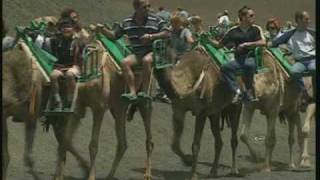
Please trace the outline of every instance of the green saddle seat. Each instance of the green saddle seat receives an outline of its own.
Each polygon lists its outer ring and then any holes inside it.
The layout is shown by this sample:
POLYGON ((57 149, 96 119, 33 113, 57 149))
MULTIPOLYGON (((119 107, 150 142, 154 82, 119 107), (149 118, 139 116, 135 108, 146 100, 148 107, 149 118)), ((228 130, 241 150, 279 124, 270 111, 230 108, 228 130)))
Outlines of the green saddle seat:
MULTIPOLYGON (((290 64, 288 58, 285 56, 287 56, 283 51, 282 52, 280 48, 271 48, 267 49, 269 50, 280 64, 286 71, 290 76, 291 74, 292 64, 290 64)), ((309 71, 305 71, 303 74, 303 76, 311 76, 313 73, 309 71)))

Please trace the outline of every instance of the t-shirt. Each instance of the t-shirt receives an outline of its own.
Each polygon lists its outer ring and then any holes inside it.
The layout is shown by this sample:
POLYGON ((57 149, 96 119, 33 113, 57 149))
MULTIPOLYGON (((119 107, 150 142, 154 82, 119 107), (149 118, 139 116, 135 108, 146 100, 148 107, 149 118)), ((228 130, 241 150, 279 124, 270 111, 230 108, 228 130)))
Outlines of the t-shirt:
POLYGON ((229 17, 226 15, 222 15, 224 16, 221 16, 218 20, 219 25, 222 25, 224 27, 228 27, 230 23, 229 17))
POLYGON ((144 25, 138 25, 134 19, 135 15, 135 14, 123 20, 121 24, 115 28, 115 34, 117 39, 121 37, 121 36, 125 34, 128 36, 131 47, 134 54, 140 57, 152 51, 152 42, 150 42, 146 44, 145 45, 141 39, 141 37, 145 34, 151 34, 158 33, 165 30, 168 30, 166 26, 166 22, 156 15, 151 13, 148 13, 147 17, 146 17, 144 25))
POLYGON ((51 48, 51 52, 57 59, 58 60, 55 65, 57 67, 70 67, 73 65, 80 65, 82 62, 82 52, 84 45, 81 41, 80 39, 75 39, 73 38, 67 39, 60 37, 53 37, 55 38, 51 38, 50 44, 51 48))
POLYGON ((291 51, 294 58, 298 60, 306 57, 315 56, 315 40, 313 36, 307 31, 300 31, 296 30, 289 40, 288 43, 289 50, 291 51))
POLYGON ((246 48, 244 48, 240 51, 236 48, 241 44, 247 42, 252 42, 264 39, 263 31, 262 31, 261 27, 260 27, 256 25, 252 25, 246 30, 248 31, 244 31, 239 27, 241 26, 235 26, 228 31, 221 41, 224 45, 229 47, 229 44, 236 49, 235 55, 236 59, 249 57, 253 57, 255 55, 251 53, 249 55, 250 49, 246 48))
POLYGON ((169 22, 171 17, 171 13, 165 10, 163 10, 158 12, 155 14, 164 20, 164 21, 169 22))
POLYGON ((177 32, 171 32, 171 42, 174 49, 175 49, 178 56, 182 55, 182 54, 191 49, 191 45, 187 42, 186 38, 189 36, 193 36, 192 35, 191 31, 187 28, 183 28, 183 29, 177 32))

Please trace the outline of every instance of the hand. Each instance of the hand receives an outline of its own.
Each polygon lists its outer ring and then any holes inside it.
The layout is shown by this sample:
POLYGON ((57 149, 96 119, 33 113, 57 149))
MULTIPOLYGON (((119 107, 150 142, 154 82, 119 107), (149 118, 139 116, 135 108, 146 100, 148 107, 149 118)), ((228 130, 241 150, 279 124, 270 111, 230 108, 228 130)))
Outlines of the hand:
POLYGON ((237 47, 242 49, 248 47, 250 44, 247 42, 241 44, 237 47))
POLYGON ((140 37, 140 38, 144 44, 145 44, 151 41, 152 39, 152 35, 150 34, 144 34, 144 35, 140 37))
POLYGON ((104 25, 99 23, 95 25, 97 26, 95 28, 96 32, 98 32, 98 33, 102 31, 104 27, 104 25))

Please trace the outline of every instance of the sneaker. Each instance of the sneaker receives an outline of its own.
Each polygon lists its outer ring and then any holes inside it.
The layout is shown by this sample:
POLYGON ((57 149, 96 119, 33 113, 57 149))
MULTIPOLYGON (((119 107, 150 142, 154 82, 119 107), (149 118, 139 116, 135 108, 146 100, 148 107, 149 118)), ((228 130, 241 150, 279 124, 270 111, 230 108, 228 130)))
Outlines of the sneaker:
POLYGON ((160 99, 162 102, 169 104, 171 104, 171 101, 165 93, 160 99))
POLYGON ((122 99, 130 103, 133 103, 137 101, 137 96, 130 93, 126 93, 121 95, 121 99, 122 99))
POLYGON ((249 90, 246 91, 246 100, 250 102, 254 102, 258 101, 257 97, 255 95, 254 91, 249 89, 249 90))
POLYGON ((242 98, 242 94, 240 89, 237 89, 237 90, 233 98, 232 103, 235 104, 240 102, 242 98))
POLYGON ((139 92, 137 96, 138 96, 138 99, 144 100, 148 100, 152 101, 152 97, 147 94, 148 93, 143 92, 139 92))

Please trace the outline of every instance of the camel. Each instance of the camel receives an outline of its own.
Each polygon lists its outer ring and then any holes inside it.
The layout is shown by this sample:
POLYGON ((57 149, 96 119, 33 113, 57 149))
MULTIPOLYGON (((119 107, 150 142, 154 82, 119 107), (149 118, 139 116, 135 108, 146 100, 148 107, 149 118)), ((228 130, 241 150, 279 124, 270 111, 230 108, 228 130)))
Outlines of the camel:
POLYGON ((58 143, 58 157, 55 175, 55 180, 63 180, 63 175, 64 165, 66 162, 66 151, 68 151, 74 155, 78 161, 80 166, 85 172, 89 180, 95 179, 95 163, 97 152, 98 152, 99 138, 104 112, 109 109, 110 87, 110 76, 108 72, 108 57, 98 42, 93 42, 87 45, 91 47, 91 53, 88 63, 84 63, 82 69, 82 73, 91 68, 89 65, 95 65, 95 59, 97 62, 97 70, 101 72, 101 76, 84 82, 78 82, 78 92, 75 92, 75 107, 73 113, 63 114, 59 116, 47 116, 47 119, 52 126, 58 143), (90 168, 85 159, 77 152, 72 143, 72 139, 75 132, 81 119, 85 117, 85 110, 86 106, 90 108, 93 114, 93 123, 91 139, 89 144, 90 160, 90 168))
POLYGON ((201 138, 205 122, 207 117, 210 119, 212 132, 215 139, 215 158, 210 172, 210 176, 217 176, 219 160, 223 144, 220 132, 219 114, 224 108, 227 112, 232 130, 231 144, 232 148, 232 163, 231 174, 239 174, 236 162, 236 149, 238 144, 237 133, 241 108, 241 104, 231 104, 233 95, 227 84, 220 79, 220 72, 218 68, 202 50, 197 49, 186 53, 182 56, 179 64, 169 68, 155 70, 154 74, 160 86, 166 93, 172 102, 173 118, 173 127, 174 135, 171 147, 174 153, 177 154, 186 165, 192 164, 191 177, 192 180, 197 179, 196 171, 201 138), (180 143, 183 132, 185 115, 190 110, 196 117, 196 121, 194 137, 192 147, 192 157, 184 153, 181 148, 180 143))
POLYGON ((24 122, 25 126, 25 142, 24 161, 25 165, 29 167, 31 173, 36 180, 38 178, 33 169, 34 165, 34 162, 32 158, 32 151, 36 128, 37 119, 39 116, 39 110, 40 98, 42 89, 41 85, 44 80, 39 70, 37 69, 32 57, 25 53, 26 45, 22 43, 18 43, 16 47, 4 53, 2 62, 3 66, 2 76, 3 78, 2 82, 3 88, 2 94, 3 98, 2 103, 2 129, 3 133, 2 140, 2 147, 3 179, 6 179, 7 169, 9 163, 8 138, 7 118, 12 116, 14 120, 24 122))
MULTIPOLYGON (((304 120, 304 124, 302 128, 303 138, 303 148, 302 155, 300 163, 300 167, 305 168, 309 168, 311 167, 310 156, 308 150, 308 145, 310 133, 311 125, 311 120, 315 119, 315 113, 316 105, 314 99, 308 102, 306 109, 306 116, 304 120)), ((312 84, 315 86, 315 78, 313 79, 311 78, 313 77, 305 77, 304 80, 309 97, 310 98, 315 97, 315 90, 312 86, 312 84), (313 83, 312 83, 312 79, 313 81, 313 83)))
POLYGON ((289 129, 288 141, 289 147, 289 168, 295 168, 293 156, 294 132, 294 127, 297 126, 298 143, 301 150, 303 145, 302 140, 301 120, 298 107, 299 101, 301 95, 298 89, 297 83, 292 80, 288 79, 288 75, 276 61, 269 51, 264 50, 262 54, 263 63, 269 70, 269 71, 255 76, 255 88, 259 101, 257 102, 244 104, 243 110, 241 116, 242 121, 241 126, 240 138, 242 142, 246 144, 250 153, 252 158, 257 162, 257 155, 248 137, 253 114, 256 109, 260 110, 262 114, 266 116, 267 120, 267 132, 265 142, 265 159, 263 171, 270 172, 271 168, 272 153, 276 142, 276 135, 275 130, 276 120, 279 113, 284 117, 288 119, 289 129))

